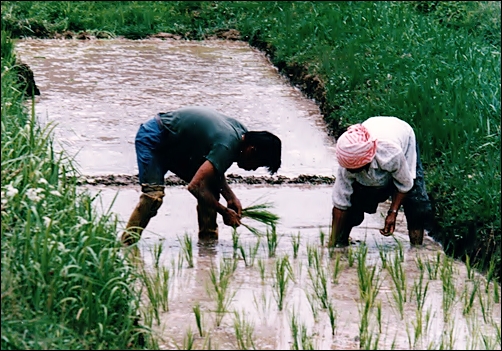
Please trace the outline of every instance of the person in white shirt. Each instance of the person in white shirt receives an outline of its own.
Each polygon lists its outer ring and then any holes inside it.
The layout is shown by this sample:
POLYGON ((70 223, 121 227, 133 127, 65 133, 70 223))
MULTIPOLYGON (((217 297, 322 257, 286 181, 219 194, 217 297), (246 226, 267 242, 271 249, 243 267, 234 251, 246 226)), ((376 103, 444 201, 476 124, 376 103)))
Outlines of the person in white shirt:
POLYGON ((378 116, 367 119, 363 123, 350 126, 339 138, 336 145, 336 156, 340 166, 334 183, 332 195, 332 222, 329 246, 345 247, 349 245, 349 236, 353 227, 362 223, 365 213, 375 213, 379 203, 392 199, 385 221, 385 227, 379 231, 384 236, 393 235, 398 211, 402 204, 407 222, 409 238, 412 245, 423 245, 424 228, 430 230, 433 214, 431 203, 426 191, 423 170, 419 155, 419 150, 412 127, 404 121, 396 117, 378 116))

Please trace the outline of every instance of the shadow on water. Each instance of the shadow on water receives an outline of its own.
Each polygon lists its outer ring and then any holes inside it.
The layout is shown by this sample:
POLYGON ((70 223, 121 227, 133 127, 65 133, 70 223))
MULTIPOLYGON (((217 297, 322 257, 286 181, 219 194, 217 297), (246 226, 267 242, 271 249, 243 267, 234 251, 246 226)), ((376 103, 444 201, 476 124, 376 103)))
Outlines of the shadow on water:
MULTIPOLYGON (((276 231, 277 242, 274 248, 272 235, 267 238, 267 228, 251 222, 263 235, 257 236, 241 226, 235 234, 219 220, 219 241, 201 244, 197 239, 196 201, 183 185, 175 182, 167 188, 164 203, 145 231, 137 247, 138 262, 153 271, 162 266, 169 271, 169 310, 160 314, 160 323, 153 321, 162 349, 186 348, 188 331, 194 332, 194 348, 245 348, 272 349, 310 348, 329 349, 391 348, 400 349, 429 348, 500 348, 500 299, 491 292, 476 299, 474 312, 463 315, 472 278, 463 264, 446 260, 439 245, 426 236, 424 247, 410 248, 403 213, 399 214, 395 236, 387 238, 379 234, 388 205, 382 204, 375 215, 366 215, 364 222, 352 231, 353 246, 332 251, 326 248, 331 217, 331 183, 337 167, 334 155, 334 141, 328 135, 317 106, 284 80, 263 54, 240 42, 216 41, 195 42, 168 40, 134 40, 20 40, 16 46, 19 57, 33 69, 41 94, 36 106, 36 115, 42 123, 54 120, 56 142, 75 158, 84 177, 81 188, 100 195, 97 209, 110 209, 118 215, 120 231, 139 198, 139 187, 135 185, 137 170, 134 148, 134 136, 140 124, 158 112, 196 104, 211 106, 244 122, 250 130, 268 130, 278 135, 283 141, 283 164, 277 176, 284 180, 304 180, 309 183, 255 181, 254 177, 266 177, 266 171, 246 172, 233 165, 227 172, 244 179, 231 186, 245 207, 257 202, 271 202, 280 218, 276 231), (224 307, 219 307, 211 277, 229 278, 224 307), (362 280, 378 288, 375 300, 365 316, 362 280), (204 334, 200 337, 193 306, 200 306, 204 334), (447 266, 456 274, 451 280, 444 272, 431 277, 431 270, 447 266), (281 282, 278 267, 287 267, 286 256, 292 275, 281 282), (323 305, 323 285, 335 319, 329 319, 329 308, 323 305), (420 292, 425 295, 421 314, 416 314, 420 292), (283 310, 279 310, 280 286, 284 286, 283 310), (192 250, 190 258, 184 238, 191 238, 192 250), (421 275, 428 291, 418 289, 421 275), (451 310, 444 303, 453 295, 451 310), (292 336, 295 325, 299 331, 298 339, 292 336), (398 303, 400 293, 404 300, 401 310, 398 303), (405 276, 394 279, 401 268, 405 276), (252 338, 237 338, 252 333, 252 338), (401 294, 396 287, 403 282, 401 294), (493 337, 498 324, 498 337, 493 337), (369 275, 374 266, 376 275, 369 275)), ((144 322, 153 318, 145 307, 144 322)))

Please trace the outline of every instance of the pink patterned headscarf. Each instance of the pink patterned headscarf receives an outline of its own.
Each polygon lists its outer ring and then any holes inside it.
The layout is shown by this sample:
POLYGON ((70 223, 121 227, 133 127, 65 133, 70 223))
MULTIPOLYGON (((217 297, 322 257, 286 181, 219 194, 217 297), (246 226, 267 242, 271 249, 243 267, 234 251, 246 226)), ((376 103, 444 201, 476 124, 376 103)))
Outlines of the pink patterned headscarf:
POLYGON ((372 161, 375 155, 377 142, 376 139, 372 138, 367 128, 360 124, 356 124, 349 127, 338 139, 336 145, 336 154, 339 165, 345 168, 352 169, 357 169, 367 164, 372 161))

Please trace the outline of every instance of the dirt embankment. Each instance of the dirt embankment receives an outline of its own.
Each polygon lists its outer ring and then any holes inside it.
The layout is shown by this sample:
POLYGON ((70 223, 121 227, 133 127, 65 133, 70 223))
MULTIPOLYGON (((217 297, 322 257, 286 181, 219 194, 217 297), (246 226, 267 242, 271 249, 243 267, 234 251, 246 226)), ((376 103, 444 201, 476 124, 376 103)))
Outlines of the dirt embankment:
MULTIPOLYGON (((336 178, 332 177, 311 175, 300 175, 297 177, 291 178, 283 176, 244 176, 232 174, 228 174, 226 176, 228 184, 245 184, 249 185, 264 184, 268 185, 281 184, 306 184, 310 185, 333 184, 336 178)), ((94 176, 83 176, 77 179, 77 185, 96 185, 119 186, 133 186, 139 184, 138 175, 115 175, 94 176)), ((188 184, 178 177, 173 175, 165 177, 165 186, 183 186, 188 184)))

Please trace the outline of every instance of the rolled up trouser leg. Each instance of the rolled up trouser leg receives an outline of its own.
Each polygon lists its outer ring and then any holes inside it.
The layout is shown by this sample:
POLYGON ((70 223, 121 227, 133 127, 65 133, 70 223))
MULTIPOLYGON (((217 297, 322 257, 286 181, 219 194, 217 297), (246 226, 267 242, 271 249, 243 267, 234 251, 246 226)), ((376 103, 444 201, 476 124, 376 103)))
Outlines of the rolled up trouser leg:
POLYGON ((155 216, 163 201, 164 191, 153 191, 141 194, 139 202, 130 217, 125 230, 122 235, 122 242, 126 245, 130 245, 136 243, 141 236, 142 232, 149 222, 151 218, 155 216))
POLYGON ((335 238, 335 247, 344 247, 350 245, 349 237, 351 232, 353 228, 359 225, 363 222, 364 218, 364 212, 357 206, 353 206, 346 211, 348 211, 344 226, 340 232, 338 238, 335 238))
POLYGON ((217 211, 212 207, 200 201, 199 201, 197 205, 197 210, 199 230, 198 237, 203 240, 205 239, 218 240, 218 226, 216 221, 217 217, 217 211))

